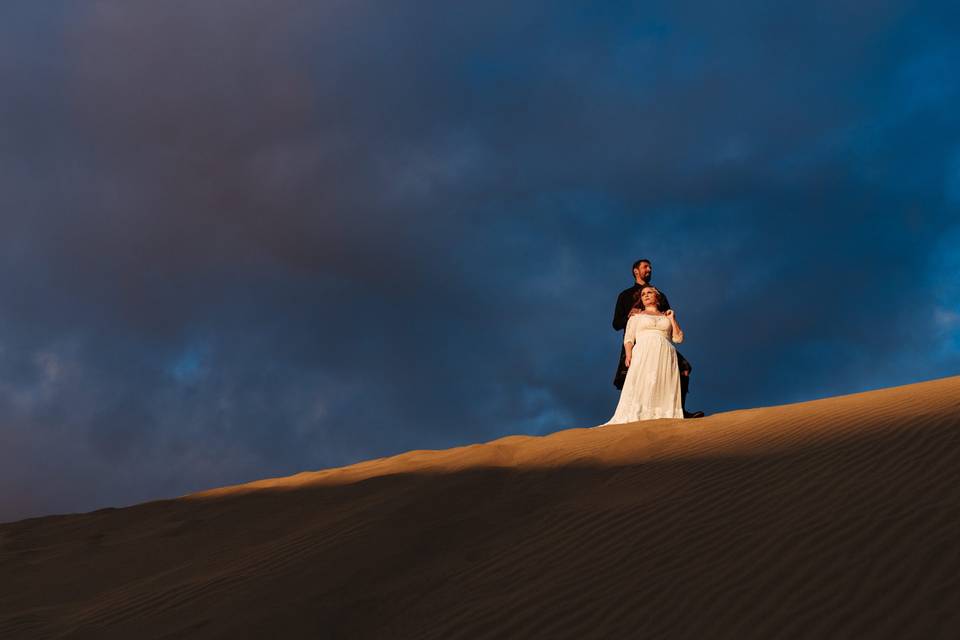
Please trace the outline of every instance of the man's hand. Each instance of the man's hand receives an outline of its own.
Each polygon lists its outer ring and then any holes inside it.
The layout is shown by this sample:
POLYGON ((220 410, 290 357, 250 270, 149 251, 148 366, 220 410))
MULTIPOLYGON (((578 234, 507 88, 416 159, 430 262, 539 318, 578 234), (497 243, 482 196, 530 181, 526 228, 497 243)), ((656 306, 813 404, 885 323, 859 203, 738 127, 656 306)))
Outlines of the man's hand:
POLYGON ((664 314, 667 318, 671 318, 671 320, 674 316, 675 315, 673 310, 672 309, 668 309, 664 314))
POLYGON ((640 314, 640 310, 635 307, 630 310, 630 311, 628 315, 628 318, 633 316, 636 315, 640 314))

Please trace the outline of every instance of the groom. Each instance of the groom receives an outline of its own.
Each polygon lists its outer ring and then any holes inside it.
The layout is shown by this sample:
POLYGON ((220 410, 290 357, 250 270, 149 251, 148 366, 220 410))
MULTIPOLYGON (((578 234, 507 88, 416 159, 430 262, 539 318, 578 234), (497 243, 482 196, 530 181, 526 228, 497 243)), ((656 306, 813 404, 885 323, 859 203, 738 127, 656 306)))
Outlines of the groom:
MULTIPOLYGON (((644 287, 649 285, 652 275, 652 263, 646 259, 639 259, 633 265, 632 270, 635 281, 634 285, 620 293, 617 300, 612 325, 615 331, 624 331, 629 317, 640 312, 634 308, 637 293, 644 287)), ((678 351, 677 356, 680 373, 681 401, 683 409, 684 418, 699 418, 704 416, 703 411, 687 412, 685 405, 689 384, 689 375, 692 369, 691 365, 678 351)), ((627 372, 625 361, 625 349, 621 343, 621 352, 618 366, 613 383, 616 388, 622 390, 627 372)), ((665 308, 670 309, 669 301, 664 293, 660 291, 665 308)))

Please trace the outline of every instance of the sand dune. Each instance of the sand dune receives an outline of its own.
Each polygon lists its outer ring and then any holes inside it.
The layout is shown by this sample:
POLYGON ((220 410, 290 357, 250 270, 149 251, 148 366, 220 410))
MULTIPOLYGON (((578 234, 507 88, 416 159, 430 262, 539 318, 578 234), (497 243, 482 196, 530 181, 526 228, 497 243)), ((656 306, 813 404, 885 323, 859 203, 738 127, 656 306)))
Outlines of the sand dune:
POLYGON ((259 482, 121 509, 0 524, 0 638, 495 638, 960 638, 960 376, 920 384, 799 404, 726 413, 695 421, 663 421, 559 432, 543 438, 516 437, 445 451, 419 451, 336 469, 259 482))

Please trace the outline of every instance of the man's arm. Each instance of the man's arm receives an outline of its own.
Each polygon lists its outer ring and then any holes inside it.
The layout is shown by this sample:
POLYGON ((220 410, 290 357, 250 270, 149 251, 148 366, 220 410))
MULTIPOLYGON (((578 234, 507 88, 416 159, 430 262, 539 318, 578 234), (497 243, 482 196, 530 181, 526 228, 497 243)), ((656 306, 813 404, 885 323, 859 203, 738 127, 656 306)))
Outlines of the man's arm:
POLYGON ((630 290, 625 290, 618 296, 613 317, 612 326, 615 331, 623 331, 626 327, 627 322, 630 309, 633 305, 632 296, 630 290))

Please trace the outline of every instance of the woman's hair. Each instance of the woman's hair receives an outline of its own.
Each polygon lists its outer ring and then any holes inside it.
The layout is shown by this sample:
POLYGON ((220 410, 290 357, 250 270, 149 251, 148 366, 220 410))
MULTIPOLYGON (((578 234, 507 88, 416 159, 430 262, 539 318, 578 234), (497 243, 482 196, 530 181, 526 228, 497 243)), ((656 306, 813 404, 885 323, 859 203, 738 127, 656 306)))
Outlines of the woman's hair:
POLYGON ((664 301, 664 297, 658 289, 651 285, 646 285, 639 289, 634 295, 634 303, 633 307, 643 310, 645 308, 641 299, 642 294, 644 290, 649 289, 653 290, 655 293, 657 301, 656 306, 657 310, 663 312, 667 310, 667 307, 664 301))

